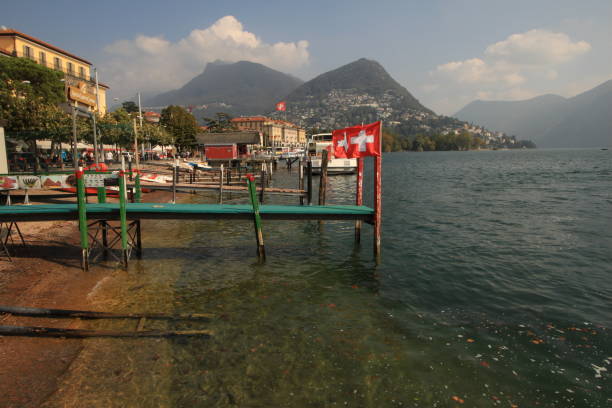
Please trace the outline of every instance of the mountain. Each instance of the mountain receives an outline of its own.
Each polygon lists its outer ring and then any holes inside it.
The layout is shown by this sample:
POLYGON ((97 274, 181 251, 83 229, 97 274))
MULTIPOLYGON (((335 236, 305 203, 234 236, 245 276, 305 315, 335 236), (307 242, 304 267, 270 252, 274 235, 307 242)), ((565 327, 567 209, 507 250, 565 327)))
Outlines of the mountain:
POLYGON ((285 99, 287 103, 286 116, 304 126, 328 129, 347 126, 363 122, 371 122, 381 119, 390 124, 398 124, 415 116, 436 116, 433 112, 425 107, 401 85, 391 77, 378 62, 363 58, 320 75, 296 88, 285 99))
POLYGON ((145 106, 164 106, 172 104, 186 106, 193 106, 202 111, 210 111, 211 115, 216 112, 221 111, 235 115, 254 115, 266 113, 273 109, 275 104, 304 82, 303 81, 260 64, 244 61, 233 63, 216 62, 207 64, 203 72, 189 81, 181 88, 158 95, 145 101, 145 106))
POLYGON ((488 128, 514 135, 521 139, 529 139, 542 147, 610 147, 612 143, 612 120, 609 116, 612 112, 612 79, 590 90, 571 98, 566 98, 556 95, 545 95, 522 101, 474 101, 466 106, 454 115, 458 119, 479 124, 488 128))

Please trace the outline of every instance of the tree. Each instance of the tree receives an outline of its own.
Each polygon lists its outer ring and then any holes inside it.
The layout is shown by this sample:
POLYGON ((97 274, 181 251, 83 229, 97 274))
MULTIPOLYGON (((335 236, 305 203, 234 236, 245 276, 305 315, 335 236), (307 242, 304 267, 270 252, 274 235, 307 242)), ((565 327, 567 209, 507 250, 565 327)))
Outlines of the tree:
POLYGON ((122 109, 129 113, 135 113, 139 112, 139 108, 137 104, 135 102, 131 101, 126 101, 122 103, 122 109))
POLYGON ((22 95, 25 93, 29 96, 45 104, 54 104, 56 105, 65 101, 65 86, 62 80, 65 75, 61 72, 50 69, 40 65, 26 58, 0 58, 0 83, 2 83, 2 92, 13 90, 18 91, 22 95))
POLYGON ((58 104, 65 101, 64 86, 62 80, 64 74, 39 65, 27 59, 9 58, 0 58, 0 118, 6 122, 5 127, 8 133, 32 134, 46 130, 50 122, 60 114, 58 104))
POLYGON ((98 120, 98 126, 100 130, 102 143, 118 145, 125 148, 131 148, 133 145, 133 122, 131 116, 122 107, 108 114, 98 120))
POLYGON ((216 113, 216 118, 203 118, 206 123, 207 131, 216 133, 223 132, 232 132, 238 130, 236 126, 231 122, 231 117, 229 114, 221 112, 216 113))
POLYGON ((191 146, 195 143, 195 135, 197 131, 197 123, 195 117, 185 109, 179 106, 171 105, 162 110, 161 115, 160 124, 165 127, 167 132, 172 136, 174 145, 175 145, 181 150, 191 146))
POLYGON ((473 138, 471 134, 470 133, 466 131, 462 131, 460 134, 455 137, 455 146, 456 144, 458 150, 469 150, 472 146, 472 142, 473 138))

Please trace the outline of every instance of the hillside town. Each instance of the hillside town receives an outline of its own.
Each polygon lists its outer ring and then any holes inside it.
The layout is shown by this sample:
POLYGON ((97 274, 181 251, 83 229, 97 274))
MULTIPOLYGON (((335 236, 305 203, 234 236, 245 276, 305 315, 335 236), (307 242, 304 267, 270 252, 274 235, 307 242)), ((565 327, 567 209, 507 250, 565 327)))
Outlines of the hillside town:
MULTIPOLYGON (((133 134, 140 133, 140 155, 160 157, 173 156, 199 149, 196 135, 208 132, 223 132, 227 143, 233 143, 231 132, 257 132, 258 136, 250 139, 256 141, 248 151, 258 151, 274 149, 292 150, 305 147, 309 134, 328 131, 358 123, 367 123, 382 120, 386 128, 404 138, 413 138, 419 135, 457 135, 468 132, 477 142, 478 148, 499 148, 512 147, 517 143, 516 138, 453 118, 438 115, 416 103, 407 100, 407 91, 394 82, 379 64, 362 59, 353 64, 365 64, 363 75, 370 75, 366 64, 374 64, 374 71, 381 83, 390 83, 396 88, 369 92, 355 88, 331 88, 323 94, 306 96, 303 100, 289 100, 285 105, 285 110, 232 118, 220 111, 216 114, 229 118, 225 127, 208 118, 194 116, 194 106, 177 104, 153 109, 143 108, 139 100, 113 101, 113 109, 109 110, 107 95, 111 87, 97 78, 105 74, 98 71, 93 63, 57 46, 14 29, 4 28, 0 32, 0 56, 20 64, 19 68, 10 68, 18 79, 2 82, 8 93, 23 95, 22 100, 9 99, 3 106, 13 109, 12 114, 5 113, 5 130, 10 162, 15 166, 18 159, 28 162, 74 163, 81 158, 93 161, 106 157, 117 159, 122 151, 133 150, 133 134), (44 89, 54 89, 43 96, 51 105, 40 105, 40 80, 33 78, 46 76, 52 83, 44 89), (38 109, 45 113, 36 117, 20 115, 18 109, 38 109), (24 75, 35 68, 48 70, 34 73, 27 79, 24 75), (28 152, 33 157, 20 155, 15 153, 28 152), (27 102, 32 106, 19 108, 27 102)), ((206 107, 216 106, 231 109, 232 105, 230 101, 217 104, 209 103, 206 107)), ((256 64, 243 64, 245 70, 256 64)))

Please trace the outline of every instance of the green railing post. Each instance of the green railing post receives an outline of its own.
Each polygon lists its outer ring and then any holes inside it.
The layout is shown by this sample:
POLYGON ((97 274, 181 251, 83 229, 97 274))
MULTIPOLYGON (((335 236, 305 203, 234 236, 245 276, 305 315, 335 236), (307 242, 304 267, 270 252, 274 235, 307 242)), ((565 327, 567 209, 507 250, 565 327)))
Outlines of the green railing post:
POLYGON ((87 212, 86 207, 84 173, 81 166, 75 173, 77 184, 77 201, 79 220, 79 224, 80 238, 82 250, 82 267, 86 272, 88 269, 89 247, 88 242, 89 238, 88 233, 87 212))
POLYGON ((106 203, 106 191, 105 187, 98 187, 97 189, 97 193, 98 203, 106 203))
POLYGON ((254 224, 256 232, 257 246, 257 252, 260 260, 265 260, 265 250, 262 231, 261 218, 259 212, 259 206, 254 178, 252 174, 247 174, 247 180, 250 198, 253 210, 254 218, 254 224))
POLYGON ((140 204, 141 200, 142 191, 141 188, 140 175, 140 171, 136 171, 135 184, 135 202, 140 204))
POLYGON ((126 184, 125 175, 124 171, 119 171, 119 201, 120 219, 121 241, 122 247, 124 268, 125 266, 127 269, 128 257, 128 238, 127 225, 126 202, 126 184))

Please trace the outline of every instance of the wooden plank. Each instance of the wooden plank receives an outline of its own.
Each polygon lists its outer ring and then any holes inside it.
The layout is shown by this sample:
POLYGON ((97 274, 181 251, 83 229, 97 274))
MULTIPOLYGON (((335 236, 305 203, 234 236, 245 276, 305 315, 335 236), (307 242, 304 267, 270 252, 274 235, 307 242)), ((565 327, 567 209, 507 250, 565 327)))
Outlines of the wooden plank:
POLYGON ((151 337, 165 337, 194 336, 210 338, 214 332, 207 330, 162 331, 155 330, 147 331, 136 331, 132 332, 126 331, 71 329, 55 328, 32 326, 0 326, 0 336, 7 336, 43 337, 76 338, 106 337, 115 338, 128 338, 151 337))
POLYGON ((141 332, 143 331, 146 320, 146 317, 141 317, 138 322, 136 330, 137 332, 141 332))
POLYGON ((215 317, 213 314, 178 314, 156 313, 116 313, 93 311, 74 310, 64 309, 54 309, 12 306, 8 306, 0 305, 0 313, 6 313, 19 316, 40 317, 67 318, 104 319, 139 319, 143 318, 156 319, 179 320, 208 320, 215 317))

